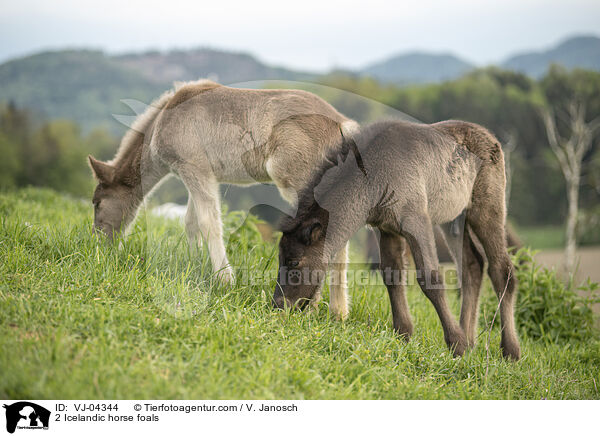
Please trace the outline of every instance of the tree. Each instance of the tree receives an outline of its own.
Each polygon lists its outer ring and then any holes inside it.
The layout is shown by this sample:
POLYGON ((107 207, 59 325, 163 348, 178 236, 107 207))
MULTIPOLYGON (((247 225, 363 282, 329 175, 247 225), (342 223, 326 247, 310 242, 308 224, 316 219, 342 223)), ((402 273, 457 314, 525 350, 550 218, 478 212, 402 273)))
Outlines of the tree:
POLYGON ((575 265, 576 245, 576 228, 579 209, 579 193, 582 175, 583 163, 587 153, 591 150, 596 133, 600 130, 600 115, 588 121, 588 106, 595 104, 590 98, 598 98, 589 94, 596 88, 585 81, 592 76, 576 71, 570 73, 558 68, 552 68, 543 82, 549 101, 549 105, 541 109, 541 114, 545 127, 549 145, 557 159, 566 182, 568 209, 566 223, 565 263, 567 271, 572 273, 575 265))
POLYGON ((502 141, 505 160, 506 183, 505 194, 505 198, 506 206, 508 207, 510 200, 512 184, 513 175, 511 157, 512 159, 512 152, 516 149, 517 145, 517 133, 513 130, 511 130, 505 134, 506 139, 502 141))

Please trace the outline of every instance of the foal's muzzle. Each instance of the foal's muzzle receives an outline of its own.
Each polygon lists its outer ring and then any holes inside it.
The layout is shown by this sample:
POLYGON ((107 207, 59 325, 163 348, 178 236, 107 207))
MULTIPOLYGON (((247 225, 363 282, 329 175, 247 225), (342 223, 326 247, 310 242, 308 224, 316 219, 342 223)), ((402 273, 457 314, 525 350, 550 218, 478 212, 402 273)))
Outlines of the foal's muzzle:
POLYGON ((278 309, 284 309, 287 307, 295 309, 302 311, 309 304, 309 299, 303 298, 299 299, 293 303, 283 295, 277 295, 272 298, 272 304, 273 308, 278 309))
POLYGON ((278 309, 284 309, 285 307, 285 297, 281 296, 277 296, 272 299, 272 302, 273 308, 278 309))

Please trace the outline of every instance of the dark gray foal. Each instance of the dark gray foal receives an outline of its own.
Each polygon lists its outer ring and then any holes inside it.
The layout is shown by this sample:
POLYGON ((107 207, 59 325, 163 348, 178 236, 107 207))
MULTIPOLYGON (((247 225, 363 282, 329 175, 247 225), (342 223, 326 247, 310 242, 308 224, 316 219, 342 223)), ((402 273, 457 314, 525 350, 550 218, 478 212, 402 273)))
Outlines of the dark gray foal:
POLYGON ((302 308, 317 292, 322 284, 326 270, 334 255, 360 227, 367 224, 380 229, 381 272, 389 293, 395 330, 408 340, 413 329, 402 280, 398 276, 405 273, 403 255, 406 240, 410 247, 416 267, 419 285, 434 307, 441 321, 446 342, 455 355, 460 355, 475 342, 479 296, 483 273, 484 257, 477 247, 481 244, 489 263, 488 272, 500 302, 502 333, 501 346, 504 356, 517 360, 521 355, 515 328, 513 307, 516 291, 516 281, 505 241, 505 180, 504 159, 500 144, 494 136, 481 126, 459 121, 449 121, 428 125, 396 121, 388 121, 367 126, 351 139, 346 139, 341 157, 332 157, 324 162, 312 181, 299 197, 297 217, 284 220, 280 244, 279 275, 273 299, 275 305, 281 308, 288 305, 302 308), (433 231, 434 225, 441 225, 462 277, 462 302, 460 324, 456 321, 449 308, 443 282, 438 270, 439 266, 433 231))

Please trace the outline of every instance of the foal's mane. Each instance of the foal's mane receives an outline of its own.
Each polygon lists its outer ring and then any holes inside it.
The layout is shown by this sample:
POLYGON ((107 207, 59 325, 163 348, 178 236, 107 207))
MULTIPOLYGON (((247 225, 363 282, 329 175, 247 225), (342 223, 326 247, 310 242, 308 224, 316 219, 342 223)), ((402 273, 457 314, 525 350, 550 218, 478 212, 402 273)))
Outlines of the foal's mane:
POLYGON ((163 109, 179 91, 187 87, 208 87, 212 88, 220 85, 208 79, 201 79, 196 81, 182 82, 175 82, 172 89, 166 91, 149 105, 144 112, 137 117, 123 137, 115 157, 107 163, 117 168, 121 168, 130 163, 134 156, 138 156, 144 142, 144 138, 148 135, 147 142, 152 134, 153 125, 158 116, 163 109))

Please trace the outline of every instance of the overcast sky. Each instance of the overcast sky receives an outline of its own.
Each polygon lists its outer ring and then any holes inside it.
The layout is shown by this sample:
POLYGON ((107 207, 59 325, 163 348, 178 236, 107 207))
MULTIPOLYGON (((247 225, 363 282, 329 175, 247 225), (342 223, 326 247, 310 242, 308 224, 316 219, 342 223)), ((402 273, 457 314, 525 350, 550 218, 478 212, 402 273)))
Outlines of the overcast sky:
POLYGON ((392 1, 368 0, 355 5, 349 1, 294 1, 286 5, 286 1, 238 1, 222 0, 186 2, 179 0, 152 1, 148 0, 60 1, 0 0, 0 61, 46 49, 92 47, 115 53, 152 49, 186 48, 204 46, 219 49, 250 52, 266 63, 316 71, 337 67, 356 68, 400 52, 419 50, 435 52, 451 52, 479 65, 498 61, 516 52, 547 48, 574 34, 600 34, 600 0, 503 0, 499 1, 467 0, 436 1, 432 0, 392 1))

